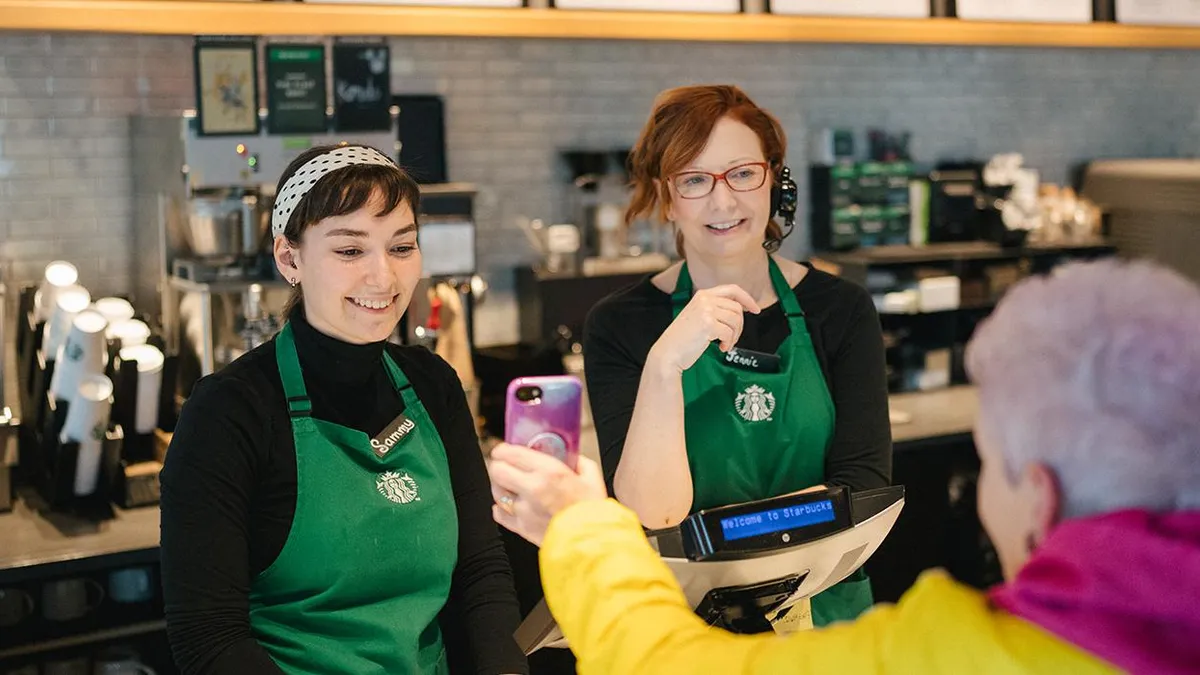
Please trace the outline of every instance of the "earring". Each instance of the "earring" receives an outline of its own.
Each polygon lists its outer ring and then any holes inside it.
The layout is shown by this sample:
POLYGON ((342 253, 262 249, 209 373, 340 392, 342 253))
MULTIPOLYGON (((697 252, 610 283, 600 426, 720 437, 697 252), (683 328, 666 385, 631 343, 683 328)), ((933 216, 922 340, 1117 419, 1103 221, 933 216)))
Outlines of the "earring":
POLYGON ((291 287, 294 288, 297 286, 298 282, 296 278, 291 278, 289 281, 291 287))

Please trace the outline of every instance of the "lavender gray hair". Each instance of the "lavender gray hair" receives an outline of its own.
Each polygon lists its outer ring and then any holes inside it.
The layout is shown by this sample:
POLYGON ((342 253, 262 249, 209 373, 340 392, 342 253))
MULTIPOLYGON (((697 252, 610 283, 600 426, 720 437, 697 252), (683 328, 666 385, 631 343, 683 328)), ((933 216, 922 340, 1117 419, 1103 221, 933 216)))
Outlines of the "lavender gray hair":
POLYGON ((1176 273, 1149 262, 1104 261, 1063 265, 1052 275, 1026 280, 1009 291, 992 315, 982 323, 967 348, 966 367, 980 394, 979 431, 999 449, 1013 478, 1030 462, 1042 462, 1055 471, 1063 496, 1061 517, 1077 517, 1131 508, 1165 511, 1200 508, 1200 288, 1176 273))

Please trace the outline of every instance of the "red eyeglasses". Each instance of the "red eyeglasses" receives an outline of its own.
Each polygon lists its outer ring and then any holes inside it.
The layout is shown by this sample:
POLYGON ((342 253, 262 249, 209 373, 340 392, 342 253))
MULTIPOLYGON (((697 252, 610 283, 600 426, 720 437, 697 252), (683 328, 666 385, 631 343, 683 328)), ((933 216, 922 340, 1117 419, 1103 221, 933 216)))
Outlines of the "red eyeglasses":
POLYGON ((735 166, 719 174, 700 171, 688 171, 679 173, 671 178, 671 183, 680 197, 686 199, 696 199, 705 197, 711 193, 718 181, 723 181, 733 191, 746 192, 758 189, 765 183, 769 167, 768 162, 754 162, 735 166))

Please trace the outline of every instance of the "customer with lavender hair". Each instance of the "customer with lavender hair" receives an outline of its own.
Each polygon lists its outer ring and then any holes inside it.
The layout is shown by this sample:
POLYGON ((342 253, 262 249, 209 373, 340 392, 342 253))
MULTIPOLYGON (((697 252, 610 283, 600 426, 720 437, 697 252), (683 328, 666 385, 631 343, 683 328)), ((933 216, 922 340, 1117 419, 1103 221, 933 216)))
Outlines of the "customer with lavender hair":
POLYGON ((936 572, 926 573, 896 606, 877 606, 855 621, 784 637, 729 634, 707 626, 690 609, 669 571, 645 540, 635 514, 606 497, 598 467, 582 460, 578 475, 544 455, 505 445, 492 452, 493 493, 518 495, 510 512, 493 509, 499 523, 542 545, 541 562, 547 602, 578 658, 580 673, 905 673, 1072 674, 1122 672, 1169 675, 1200 672, 1200 331, 1200 289, 1173 272, 1145 262, 1106 261, 1066 265, 1050 276, 1028 280, 1011 290, 968 345, 967 367, 981 394, 975 436, 981 461, 978 514, 998 551, 1006 582, 985 595, 936 572))

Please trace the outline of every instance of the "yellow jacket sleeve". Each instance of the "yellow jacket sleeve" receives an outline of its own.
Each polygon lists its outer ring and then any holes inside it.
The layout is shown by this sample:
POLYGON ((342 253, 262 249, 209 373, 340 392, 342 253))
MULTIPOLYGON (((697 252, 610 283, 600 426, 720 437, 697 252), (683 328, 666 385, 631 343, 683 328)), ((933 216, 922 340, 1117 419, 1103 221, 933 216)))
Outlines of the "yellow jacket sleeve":
POLYGON ((669 569, 647 542, 635 514, 612 500, 577 504, 559 514, 551 523, 540 554, 546 601, 576 655, 581 675, 615 674, 630 675, 701 673, 743 674, 820 673, 972 673, 994 675, 1037 673, 1111 673, 1110 669, 1088 655, 1023 621, 991 610, 984 596, 939 574, 926 574, 898 606, 878 605, 856 621, 782 637, 771 635, 736 635, 710 627, 694 614, 669 569))

